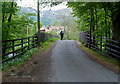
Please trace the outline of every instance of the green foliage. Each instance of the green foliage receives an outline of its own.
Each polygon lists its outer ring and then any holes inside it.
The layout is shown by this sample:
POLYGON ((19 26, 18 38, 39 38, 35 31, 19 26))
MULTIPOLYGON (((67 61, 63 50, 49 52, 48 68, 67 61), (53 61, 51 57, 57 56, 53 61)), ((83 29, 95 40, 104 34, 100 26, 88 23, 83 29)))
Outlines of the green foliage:
POLYGON ((55 26, 59 26, 61 24, 59 22, 55 22, 54 25, 55 26))
POLYGON ((66 17, 66 15, 64 15, 63 18, 63 23, 60 25, 64 26, 63 33, 64 31, 64 38, 62 39, 67 40, 78 40, 79 38, 79 31, 76 27, 77 23, 76 25, 75 19, 77 19, 72 17, 73 16, 66 17))
POLYGON ((90 53, 88 54, 96 59, 99 59, 103 61, 107 62, 111 64, 111 63, 115 65, 116 67, 120 69, 120 65, 118 65, 118 60, 108 57, 104 56, 101 54, 88 48, 84 46, 81 46, 81 47, 86 53, 90 53))
POLYGON ((77 17, 77 20, 76 21, 78 24, 77 28, 82 31, 87 31, 89 30, 92 34, 96 34, 95 35, 104 37, 112 39, 117 40, 119 41, 120 39, 118 38, 120 36, 119 29, 120 26, 118 25, 117 25, 120 21, 120 20, 116 19, 120 17, 120 10, 119 12, 120 8, 120 2, 104 2, 106 3, 101 2, 97 3, 99 2, 68 2, 67 6, 73 9, 72 15, 73 14, 74 17, 77 17), (115 36, 119 36, 117 37, 115 36))
POLYGON ((49 37, 48 41, 53 43, 57 40, 59 39, 57 38, 52 38, 54 37, 50 38, 49 37))
POLYGON ((15 14, 18 9, 17 4, 18 3, 12 2, 2 2, 2 6, 3 8, 2 9, 2 13, 5 14, 6 17, 10 15, 7 13, 15 14), (12 6, 13 3, 13 8, 12 6))
POLYGON ((41 23, 40 21, 40 27, 44 26, 43 25, 42 21, 41 23))
MULTIPOLYGON (((109 33, 111 33, 112 29, 112 27, 110 25, 112 24, 111 19, 111 17, 107 16, 103 6, 103 3, 99 3, 93 2, 92 3, 88 2, 69 2, 67 5, 73 9, 73 13, 72 11, 73 16, 79 18, 75 21, 78 23, 77 28, 81 31, 89 31, 91 26, 93 29, 93 26, 95 30, 92 30, 92 33, 99 36, 103 36, 103 38, 106 34, 106 32, 109 33), (93 10, 92 13, 93 13, 92 18, 90 14, 91 14, 91 10, 93 10), (106 23, 105 21, 106 18, 106 23), (92 19, 92 24, 91 22, 92 19), (109 23, 111 24, 108 24, 109 23)), ((110 13, 110 11, 106 11, 109 13, 110 13)))
MULTIPOLYGON (((16 39, 23 38, 34 35, 36 31, 36 22, 34 22, 32 17, 30 16, 35 16, 35 14, 29 13, 24 13, 21 15, 19 14, 20 10, 16 3, 17 2, 2 2, 2 40, 7 40, 16 39)), ((2 43, 3 48, 4 47, 12 45, 9 43, 2 43)), ((4 48, 3 53, 7 52, 7 49, 6 51, 4 48)), ((16 42, 15 43, 16 45, 16 42)), ((10 52, 10 49, 9 50, 10 52)))
MULTIPOLYGON (((26 61, 30 59, 30 58, 38 49, 39 48, 34 48, 28 51, 22 55, 21 55, 10 61, 3 63, 2 67, 0 68, 4 71, 7 70, 11 67, 13 66, 18 67, 26 61)), ((42 51, 44 51, 48 49, 49 47, 50 49, 50 43, 54 43, 54 42, 59 39, 56 38, 49 38, 48 40, 44 42, 45 43, 40 42, 40 47, 42 51)))
POLYGON ((42 43, 44 42, 40 42, 40 47, 48 46, 50 43, 49 41, 45 41, 47 42, 42 43))
POLYGON ((57 39, 58 41, 58 38, 54 38, 53 37, 49 38, 47 41, 43 42, 40 42, 40 48, 44 51, 48 49, 49 47, 50 49, 50 44, 56 42, 57 39))
POLYGON ((19 11, 20 11, 18 6, 17 6, 16 2, 2 2, 2 33, 3 31, 2 36, 2 40, 7 40, 19 38, 31 36, 36 32, 36 23, 34 22, 32 17, 29 16, 35 16, 35 14, 31 13, 24 13, 21 15, 19 15, 19 11))
POLYGON ((10 61, 3 63, 1 69, 2 67, 3 72, 5 70, 7 70, 11 67, 14 66, 18 67, 26 61, 30 59, 30 58, 37 50, 37 48, 34 48, 30 50, 25 53, 26 54, 21 55, 10 61))

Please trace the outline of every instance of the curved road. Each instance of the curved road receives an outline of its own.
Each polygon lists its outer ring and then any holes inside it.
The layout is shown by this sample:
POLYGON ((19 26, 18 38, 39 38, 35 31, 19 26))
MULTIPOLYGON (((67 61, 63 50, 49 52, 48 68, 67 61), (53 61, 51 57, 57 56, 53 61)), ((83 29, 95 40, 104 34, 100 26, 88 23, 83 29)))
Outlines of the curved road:
POLYGON ((77 49, 76 43, 78 42, 71 40, 59 40, 56 45, 52 52, 53 66, 55 73, 52 79, 52 82, 118 82, 118 75, 115 73, 109 70, 101 65, 90 59, 89 58, 87 55, 78 48, 77 49))

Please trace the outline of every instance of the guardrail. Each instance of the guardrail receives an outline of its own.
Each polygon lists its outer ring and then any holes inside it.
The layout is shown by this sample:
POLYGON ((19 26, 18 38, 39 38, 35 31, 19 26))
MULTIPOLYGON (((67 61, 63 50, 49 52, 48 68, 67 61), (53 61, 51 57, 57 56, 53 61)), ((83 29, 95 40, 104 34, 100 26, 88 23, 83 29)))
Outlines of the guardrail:
POLYGON ((2 41, 2 43, 7 44, 9 43, 11 45, 3 47, 2 46, 2 50, 3 50, 7 51, 4 53, 3 51, 2 56, 3 60, 2 58, 2 63, 3 63, 12 59, 13 59, 18 56, 21 55, 26 52, 26 51, 31 49, 32 48, 36 47, 37 45, 38 40, 37 42, 37 36, 32 36, 30 37, 18 39, 15 39, 2 41))
POLYGON ((106 56, 114 58, 120 59, 120 42, 113 40, 103 37, 95 36, 96 35, 91 35, 87 33, 86 34, 87 43, 86 46, 89 47, 91 49, 92 49, 106 56))

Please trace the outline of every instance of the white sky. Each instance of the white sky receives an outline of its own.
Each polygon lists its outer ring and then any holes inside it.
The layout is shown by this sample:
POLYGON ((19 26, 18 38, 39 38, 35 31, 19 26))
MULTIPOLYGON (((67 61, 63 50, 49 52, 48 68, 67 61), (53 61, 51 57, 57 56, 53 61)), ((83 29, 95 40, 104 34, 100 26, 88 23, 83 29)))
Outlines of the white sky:
MULTIPOLYGON (((33 7, 31 8, 37 9, 37 0, 24 0, 20 1, 17 1, 18 6, 27 7, 33 7)), ((51 10, 58 10, 62 9, 67 8, 66 3, 68 2, 65 2, 61 4, 53 7, 52 6, 51 10)), ((43 9, 41 10, 47 10, 51 9, 47 7, 43 9)))

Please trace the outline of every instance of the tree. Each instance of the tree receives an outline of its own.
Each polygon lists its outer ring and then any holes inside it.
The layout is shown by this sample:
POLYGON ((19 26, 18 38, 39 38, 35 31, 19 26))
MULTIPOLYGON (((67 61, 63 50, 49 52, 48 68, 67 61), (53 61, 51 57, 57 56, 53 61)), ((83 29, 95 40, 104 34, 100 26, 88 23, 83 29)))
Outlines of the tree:
POLYGON ((104 5, 102 5, 106 8, 105 9, 110 11, 111 12, 110 15, 106 12, 108 16, 109 15, 111 17, 112 21, 112 39, 118 41, 120 41, 120 28, 119 30, 120 26, 120 18, 119 20, 120 16, 120 10, 119 12, 120 8, 120 2, 116 2, 112 3, 108 2, 109 3, 104 3, 104 5))
POLYGON ((40 30, 40 15, 39 4, 39 0, 37 0, 37 20, 38 30, 40 30))
MULTIPOLYGON (((20 38, 27 37, 27 32, 30 32, 29 35, 29 36, 34 35, 32 34, 36 32, 37 31, 32 32, 34 31, 31 32, 30 31, 35 29, 33 29, 34 27, 33 28, 34 24, 32 17, 31 19, 30 16, 33 15, 35 14, 23 13, 23 15, 19 15, 18 11, 20 11, 18 6, 17 6, 16 2, 2 2, 2 40, 8 40, 20 38), (27 28, 28 27, 30 28, 27 28)), ((9 46, 12 44, 10 43, 4 43, 3 41, 2 46, 4 47, 9 46)), ((6 49, 4 49, 3 52, 4 54, 6 51, 6 49)))
MULTIPOLYGON (((89 31, 93 34, 94 34, 108 38, 108 37, 111 38, 111 36, 113 40, 120 41, 120 32, 119 34, 120 30, 120 24, 119 26, 120 22, 120 19, 117 18, 120 18, 120 2, 108 2, 104 3, 100 2, 98 3, 94 2, 90 3, 92 2, 69 2, 68 5, 69 8, 70 6, 73 10, 73 13, 72 14, 78 18, 77 21, 79 28, 80 28, 82 29, 82 25, 84 27, 83 30, 86 26, 84 25, 86 24, 88 28, 88 26, 89 24, 90 28, 89 31), (84 24, 78 24, 81 23, 81 20, 83 23, 82 19, 83 21, 84 19, 84 24), (111 26, 112 24, 112 28, 111 26)), ((89 29, 87 28, 86 28, 87 31, 89 29)))

